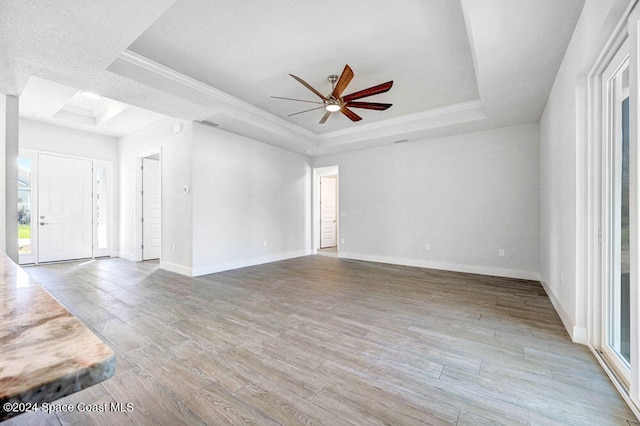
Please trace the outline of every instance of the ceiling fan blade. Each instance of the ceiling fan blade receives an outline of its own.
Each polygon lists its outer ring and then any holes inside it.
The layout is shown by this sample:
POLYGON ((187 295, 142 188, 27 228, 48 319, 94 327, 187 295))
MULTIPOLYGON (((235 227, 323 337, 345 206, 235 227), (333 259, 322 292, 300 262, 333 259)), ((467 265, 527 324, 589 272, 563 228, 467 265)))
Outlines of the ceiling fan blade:
POLYGON ((374 110, 381 110, 379 111, 385 110, 392 106, 392 104, 384 103, 376 103, 351 101, 346 103, 346 107, 357 108, 367 109, 374 110))
POLYGON ((342 98, 344 102, 349 102, 358 99, 378 94, 386 92, 392 87, 394 81, 388 81, 388 82, 359 91, 348 95, 346 95, 342 98))
POLYGON ((292 77, 322 99, 327 101, 327 98, 310 85, 302 79, 292 74, 288 74, 292 77))
POLYGON ((317 101, 313 101, 298 99, 282 97, 275 96, 271 96, 271 98, 286 100, 296 101, 303 102, 318 104, 324 104, 323 102, 317 101))
POLYGON ((331 114, 330 110, 329 112, 328 110, 319 122, 319 124, 324 124, 327 120, 331 114))
POLYGON ((315 110, 324 108, 324 106, 319 106, 321 107, 318 107, 302 111, 287 115, 289 117, 300 114, 315 110))
POLYGON ((341 112, 352 121, 354 122, 362 120, 362 117, 359 116, 345 106, 344 105, 340 111, 341 112))
POLYGON ((337 82, 332 94, 334 98, 338 99, 343 92, 354 77, 354 73, 348 64, 346 64, 344 69, 337 82))

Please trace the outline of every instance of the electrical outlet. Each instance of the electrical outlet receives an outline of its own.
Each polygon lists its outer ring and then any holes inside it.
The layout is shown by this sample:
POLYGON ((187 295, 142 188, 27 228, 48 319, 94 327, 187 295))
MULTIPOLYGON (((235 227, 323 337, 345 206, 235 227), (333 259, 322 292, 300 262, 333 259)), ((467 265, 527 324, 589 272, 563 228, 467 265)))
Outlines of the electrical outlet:
POLYGON ((432 245, 430 244, 425 244, 425 251, 430 251, 432 249, 432 245))
POLYGON ((175 252, 176 250, 176 246, 174 243, 171 247, 172 252, 175 252))
POLYGON ((341 244, 344 244, 345 243, 345 239, 343 238, 340 240, 341 244))
POLYGON ((504 257, 505 255, 505 250, 503 249, 499 249, 498 253, 499 257, 504 257))
POLYGON ((266 247, 268 247, 268 241, 266 240, 263 241, 263 246, 266 247))

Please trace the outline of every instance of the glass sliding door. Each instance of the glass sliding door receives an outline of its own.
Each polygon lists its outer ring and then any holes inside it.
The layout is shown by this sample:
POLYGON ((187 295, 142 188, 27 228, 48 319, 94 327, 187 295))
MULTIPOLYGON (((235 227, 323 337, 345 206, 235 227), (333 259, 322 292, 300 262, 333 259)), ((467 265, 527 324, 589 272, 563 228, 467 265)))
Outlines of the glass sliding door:
POLYGON ((605 143, 608 161, 607 192, 607 213, 608 219, 605 223, 607 239, 608 263, 608 274, 603 296, 604 302, 603 353, 609 363, 623 382, 629 383, 629 374, 631 357, 630 336, 630 289, 631 259, 630 250, 631 244, 630 219, 631 215, 630 198, 630 162, 629 65, 629 54, 625 43, 604 72, 603 97, 605 112, 605 143))

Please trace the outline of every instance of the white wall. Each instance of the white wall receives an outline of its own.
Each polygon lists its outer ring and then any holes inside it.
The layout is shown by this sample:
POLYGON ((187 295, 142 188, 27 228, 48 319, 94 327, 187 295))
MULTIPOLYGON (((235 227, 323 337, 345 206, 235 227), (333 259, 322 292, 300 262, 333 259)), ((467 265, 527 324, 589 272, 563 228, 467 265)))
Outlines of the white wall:
POLYGON ((556 78, 540 123, 540 266, 541 280, 574 341, 586 343, 587 309, 587 286, 585 273, 584 228, 586 217, 586 134, 586 76, 630 0, 587 0, 556 78))
POLYGON ((538 124, 518 126, 478 132, 314 158, 314 167, 339 165, 340 240, 340 255, 344 257, 513 277, 537 279, 539 267, 539 201, 538 124), (498 249, 505 249, 505 257, 498 257, 498 249), (425 250, 426 243, 432 246, 430 251, 425 250))
POLYGON ((184 188, 191 185, 191 159, 192 127, 191 123, 183 123, 180 131, 176 134, 173 129, 178 120, 167 118, 154 123, 132 134, 123 137, 119 139, 120 213, 120 257, 135 259, 136 228, 135 223, 141 219, 136 216, 136 204, 137 200, 136 185, 140 185, 140 158, 156 148, 161 148, 162 220, 162 240, 161 267, 181 273, 190 275, 192 267, 192 232, 193 228, 192 213, 192 200, 191 193, 185 193, 184 188), (175 245, 175 251, 171 248, 175 245))
POLYGON ((197 275, 304 255, 310 251, 310 208, 311 172, 309 161, 306 157, 250 139, 199 124, 194 122, 192 159, 193 233, 193 274, 197 275))
POLYGON ((101 135, 74 129, 62 127, 42 122, 20 118, 20 149, 30 149, 66 155, 113 161, 116 169, 118 156, 118 139, 114 137, 101 135))

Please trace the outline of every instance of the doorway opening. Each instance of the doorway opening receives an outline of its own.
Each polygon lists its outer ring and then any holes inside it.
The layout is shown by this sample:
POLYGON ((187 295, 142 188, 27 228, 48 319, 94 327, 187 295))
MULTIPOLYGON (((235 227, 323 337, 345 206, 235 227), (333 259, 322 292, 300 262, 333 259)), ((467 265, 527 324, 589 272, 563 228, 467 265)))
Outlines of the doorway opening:
POLYGON ((161 196, 161 161, 160 152, 158 151, 146 155, 140 158, 140 220, 140 248, 138 260, 152 260, 161 258, 162 244, 162 217, 161 213, 162 209, 161 196))
POLYGON ((161 254, 161 197, 160 174, 160 161, 159 154, 155 154, 150 156, 142 158, 142 246, 142 260, 146 260, 159 259, 161 254))
POLYGON ((314 218, 315 216, 313 233, 314 237, 314 253, 336 255, 339 250, 339 189, 338 166, 314 168, 314 218))

